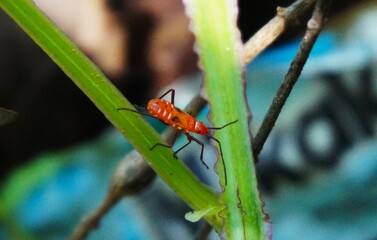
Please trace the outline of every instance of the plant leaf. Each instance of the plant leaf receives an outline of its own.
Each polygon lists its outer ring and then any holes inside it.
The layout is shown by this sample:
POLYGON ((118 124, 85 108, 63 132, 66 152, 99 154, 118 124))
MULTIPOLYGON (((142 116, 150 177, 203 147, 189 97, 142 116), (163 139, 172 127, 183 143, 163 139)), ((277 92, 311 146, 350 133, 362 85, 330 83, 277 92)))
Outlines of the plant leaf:
POLYGON ((196 222, 198 221, 210 212, 214 211, 219 212, 221 210, 220 206, 214 206, 212 207, 208 207, 210 208, 195 211, 191 211, 185 214, 185 219, 192 222, 196 222))

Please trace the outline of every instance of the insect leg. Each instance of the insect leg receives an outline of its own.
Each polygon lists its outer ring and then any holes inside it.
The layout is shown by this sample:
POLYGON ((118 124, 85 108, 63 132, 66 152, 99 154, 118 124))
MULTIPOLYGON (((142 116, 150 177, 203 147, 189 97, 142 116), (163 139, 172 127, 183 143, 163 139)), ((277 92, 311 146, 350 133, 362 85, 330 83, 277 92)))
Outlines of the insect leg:
POLYGON ((221 144, 219 140, 212 136, 208 135, 208 137, 217 142, 219 146, 219 149, 221 157, 224 170, 225 184, 226 186, 227 184, 227 177, 225 163, 223 156, 221 144))
POLYGON ((179 129, 176 128, 175 131, 172 141, 170 145, 166 145, 161 143, 157 143, 150 148, 149 150, 153 150, 156 146, 166 147, 167 148, 171 148, 174 144, 178 134, 179 130, 179 129))
POLYGON ((237 118, 237 120, 230 122, 220 127, 207 127, 208 129, 219 130, 224 128, 228 126, 237 122, 238 120, 237 118))
POLYGON ((161 99, 167 95, 167 94, 171 92, 171 101, 170 101, 174 106, 175 91, 175 89, 170 89, 160 97, 158 98, 161 99))
POLYGON ((184 145, 174 152, 174 156, 176 157, 178 156, 176 156, 177 154, 177 153, 190 144, 192 140, 188 138, 188 142, 184 145))
POLYGON ((188 142, 176 151, 175 154, 176 154, 181 150, 191 143, 192 141, 193 140, 199 144, 200 146, 201 144, 201 150, 200 159, 204 166, 208 169, 209 169, 208 165, 204 162, 203 157, 204 146, 203 142, 202 142, 198 139, 187 133, 184 134, 187 136, 188 142))

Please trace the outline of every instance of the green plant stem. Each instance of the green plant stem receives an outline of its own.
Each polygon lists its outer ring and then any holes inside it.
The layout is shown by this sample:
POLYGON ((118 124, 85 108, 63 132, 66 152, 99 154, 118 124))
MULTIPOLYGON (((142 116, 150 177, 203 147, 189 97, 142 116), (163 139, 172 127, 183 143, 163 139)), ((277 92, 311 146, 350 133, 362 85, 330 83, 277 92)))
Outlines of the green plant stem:
MULTIPOLYGON (((217 195, 201 183, 187 168, 182 162, 174 158, 171 149, 163 148, 157 148, 152 151, 148 149, 157 142, 163 141, 159 135, 137 114, 127 111, 118 112, 117 108, 121 107, 130 108, 134 108, 111 83, 106 78, 100 70, 80 52, 78 48, 67 39, 39 10, 30 0, 0 0, 0 7, 18 23, 21 28, 47 53, 104 114, 121 132, 130 142, 135 148, 149 163, 164 181, 185 201, 195 210, 203 209, 218 205, 217 195)), ((220 228, 221 220, 217 215, 212 216, 207 216, 207 220, 215 227, 220 228)))
POLYGON ((216 132, 216 136, 221 142, 228 177, 226 187, 220 160, 217 164, 221 167, 219 174, 225 190, 221 201, 226 205, 226 209, 220 214, 225 217, 224 226, 227 239, 265 239, 264 230, 263 215, 257 185, 248 127, 249 111, 246 103, 243 74, 243 67, 241 63, 241 53, 242 45, 236 25, 236 1, 230 0, 207 1, 197 0, 185 0, 187 10, 192 20, 192 25, 199 49, 200 60, 205 72, 205 88, 210 106, 211 118, 215 126, 221 126, 238 118, 238 122, 216 132))

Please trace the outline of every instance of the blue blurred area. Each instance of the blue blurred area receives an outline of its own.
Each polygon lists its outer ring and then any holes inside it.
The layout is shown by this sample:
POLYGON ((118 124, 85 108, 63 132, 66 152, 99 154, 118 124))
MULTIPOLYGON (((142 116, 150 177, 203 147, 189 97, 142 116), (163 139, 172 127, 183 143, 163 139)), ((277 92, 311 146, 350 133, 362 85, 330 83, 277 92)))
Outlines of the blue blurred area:
MULTIPOLYGON (((284 108, 275 127, 262 152, 257 167, 260 188, 264 194, 263 199, 266 203, 266 211, 270 214, 274 227, 274 239, 282 240, 295 239, 377 239, 377 197, 376 193, 377 171, 377 124, 376 119, 377 109, 376 36, 369 27, 368 34, 360 30, 377 20, 377 11, 370 11, 350 27, 347 40, 337 38, 329 32, 319 38, 300 78, 284 108)), ((252 124, 253 132, 257 130, 290 63, 289 59, 267 52, 248 67, 249 73, 248 95, 254 119, 252 124)), ((275 53, 283 49, 298 49, 295 45, 288 44, 275 53)))
MULTIPOLYGON (((308 240, 333 239, 369 240, 377 238, 377 117, 377 74, 376 39, 343 42, 328 31, 320 37, 300 79, 284 109, 261 155, 257 168, 262 198, 266 203, 266 210, 272 218, 275 239, 280 240, 304 239, 308 240)), ((66 239, 81 218, 99 205, 106 193, 112 170, 122 156, 131 150, 131 146, 113 129, 108 129, 98 139, 61 152, 49 153, 36 159, 32 165, 36 165, 47 159, 58 162, 53 171, 45 172, 42 167, 39 173, 25 171, 24 185, 33 186, 15 194, 12 204, 0 204, 0 239, 11 239, 9 226, 18 228, 37 239, 66 239), (43 175, 33 184, 27 183, 33 174, 43 175)), ((198 226, 184 221, 183 216, 189 209, 157 178, 146 191, 137 196, 123 200, 104 218, 99 229, 92 233, 88 239, 178 239, 191 239, 198 226)), ((298 41, 270 50, 259 57, 248 68, 248 86, 247 93, 253 113, 252 131, 255 133, 263 118, 298 46, 298 41)), ((181 153, 189 165, 206 183, 216 185, 216 175, 203 167, 198 159, 198 146, 193 145, 181 153)), ((214 150, 206 146, 205 157, 211 167, 214 163, 214 150)), ((186 93, 195 93, 200 83, 191 86, 181 85, 186 93)), ((359 32, 362 25, 358 22, 350 32, 359 32)), ((180 137, 175 146, 182 145, 186 140, 180 137)), ((0 195, 0 201, 6 202, 4 194, 13 191, 7 191, 0 195)), ((11 189, 15 181, 9 181, 6 187, 11 189)), ((204 121, 207 109, 198 118, 204 121)), ((152 125, 158 125, 157 121, 151 120, 152 125)), ((365 23, 371 25, 376 18, 365 23)), ((191 99, 189 94, 184 100, 191 99)))
MULTIPOLYGON (((104 133, 98 140, 58 153, 49 154, 41 157, 41 161, 36 160, 32 165, 42 164, 39 172, 23 173, 26 177, 21 180, 26 185, 28 174, 47 175, 38 180, 34 187, 30 189, 25 189, 22 196, 13 209, 4 209, 10 212, 12 219, 20 229, 42 239, 66 239, 80 219, 91 210, 95 209, 105 196, 109 182, 111 170, 119 159, 132 148, 115 129, 104 133), (59 162, 52 176, 44 171, 43 163, 47 159, 59 162)), ((138 240, 138 236, 144 236, 145 231, 140 226, 142 221, 137 221, 135 210, 132 206, 126 207, 118 206, 103 220, 101 231, 95 235, 93 239, 101 239, 109 237, 113 239, 121 239, 126 235, 138 240), (127 219, 131 219, 126 225, 127 219)))
MULTIPOLYGON (((284 71, 288 68, 290 63, 296 54, 299 45, 301 40, 296 40, 298 41, 293 41, 268 50, 264 52, 249 64, 248 68, 248 72, 261 71, 284 71)), ((328 32, 323 32, 319 37, 312 50, 310 56, 309 62, 315 61, 315 58, 320 57, 326 55, 336 47, 337 41, 336 37, 332 34, 328 32)))

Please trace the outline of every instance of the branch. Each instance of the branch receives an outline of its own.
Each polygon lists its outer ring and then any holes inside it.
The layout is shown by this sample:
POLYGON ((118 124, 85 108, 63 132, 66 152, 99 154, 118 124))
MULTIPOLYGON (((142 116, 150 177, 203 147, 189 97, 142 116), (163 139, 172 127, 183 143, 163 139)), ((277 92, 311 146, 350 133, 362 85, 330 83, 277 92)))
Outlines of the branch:
POLYGON ((315 0, 298 0, 286 8, 278 7, 277 10, 277 15, 272 19, 263 27, 256 33, 245 43, 243 51, 243 60, 245 64, 250 62, 260 53, 265 49, 279 37, 286 29, 306 12, 314 4, 315 0))
POLYGON ((108 194, 106 198, 102 204, 91 214, 84 218, 82 220, 78 226, 76 228, 72 234, 69 239, 72 240, 76 240, 85 239, 85 238, 91 230, 96 229, 99 225, 100 220, 122 197, 123 196, 119 195, 108 194))
POLYGON ((284 105, 306 62, 316 40, 324 25, 329 7, 332 1, 330 0, 319 0, 317 2, 311 18, 308 22, 306 31, 297 53, 291 64, 283 82, 280 87, 270 107, 254 140, 253 147, 253 152, 254 156, 258 156, 262 149, 264 144, 272 129, 284 105))

